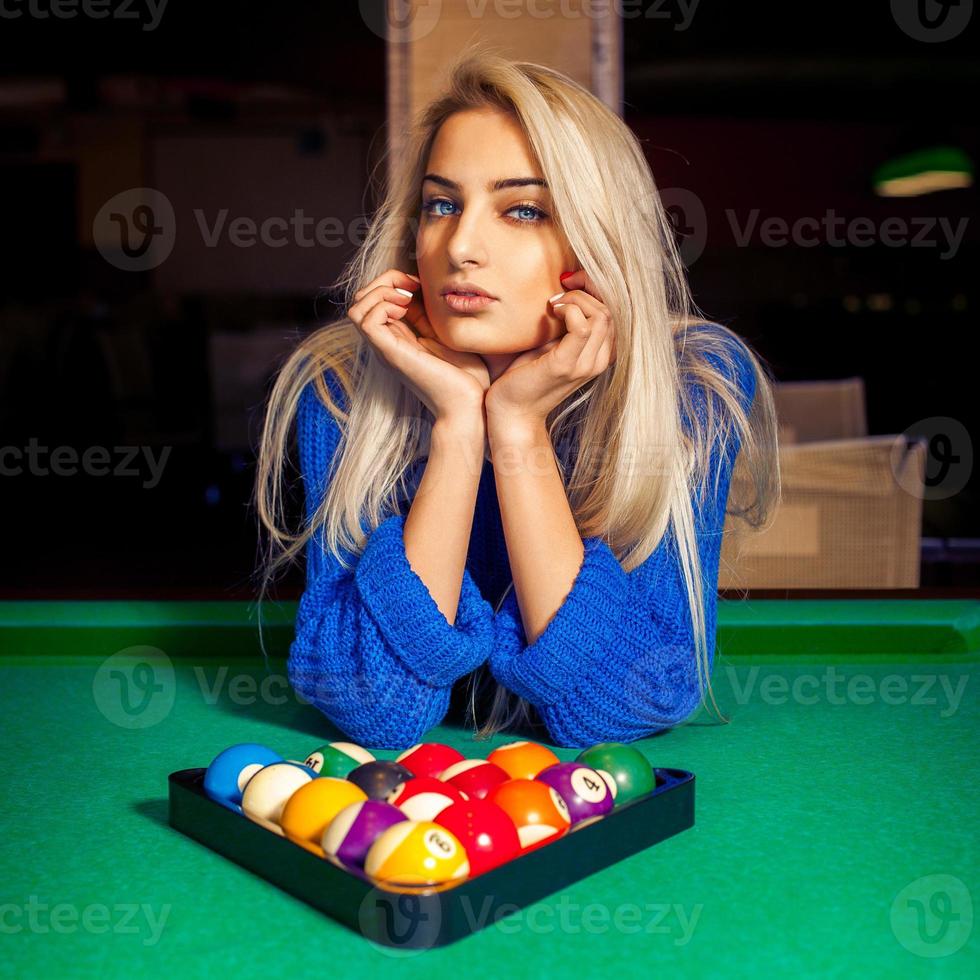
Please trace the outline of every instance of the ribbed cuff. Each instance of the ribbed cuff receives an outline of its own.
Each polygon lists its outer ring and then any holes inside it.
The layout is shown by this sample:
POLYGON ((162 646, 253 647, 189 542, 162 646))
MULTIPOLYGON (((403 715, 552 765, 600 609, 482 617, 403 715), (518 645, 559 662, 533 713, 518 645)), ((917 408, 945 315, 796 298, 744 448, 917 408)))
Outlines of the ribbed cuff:
POLYGON ((528 647, 514 591, 508 595, 495 620, 495 640, 490 656, 491 673, 507 688, 539 707, 553 704, 569 693, 607 657, 617 639, 617 629, 623 621, 628 592, 629 579, 610 547, 600 537, 583 538, 584 559, 569 593, 546 628, 533 645, 528 647))
POLYGON ((468 569, 464 569, 455 624, 450 625, 423 581, 408 562, 404 542, 404 515, 395 514, 383 521, 371 534, 355 571, 355 582, 362 600, 398 659, 418 678, 438 686, 450 685, 482 664, 489 657, 493 638, 493 613, 468 569))

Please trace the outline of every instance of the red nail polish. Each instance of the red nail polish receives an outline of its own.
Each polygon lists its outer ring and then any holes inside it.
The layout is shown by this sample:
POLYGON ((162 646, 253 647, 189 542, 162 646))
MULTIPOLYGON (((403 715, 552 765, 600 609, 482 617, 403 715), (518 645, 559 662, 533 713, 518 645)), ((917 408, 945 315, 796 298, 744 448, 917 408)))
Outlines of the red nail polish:
POLYGON ((570 271, 564 272, 559 276, 560 280, 561 280, 574 274, 574 270, 570 271))

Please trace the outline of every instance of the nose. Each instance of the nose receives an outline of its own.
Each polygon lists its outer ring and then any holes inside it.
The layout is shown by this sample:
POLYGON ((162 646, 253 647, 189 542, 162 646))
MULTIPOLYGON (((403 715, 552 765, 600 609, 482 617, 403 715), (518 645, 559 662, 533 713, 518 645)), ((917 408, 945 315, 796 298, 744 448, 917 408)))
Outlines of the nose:
POLYGON ((460 267, 467 264, 482 264, 487 260, 484 223, 486 219, 478 209, 470 205, 457 219, 447 242, 447 252, 453 264, 460 267))

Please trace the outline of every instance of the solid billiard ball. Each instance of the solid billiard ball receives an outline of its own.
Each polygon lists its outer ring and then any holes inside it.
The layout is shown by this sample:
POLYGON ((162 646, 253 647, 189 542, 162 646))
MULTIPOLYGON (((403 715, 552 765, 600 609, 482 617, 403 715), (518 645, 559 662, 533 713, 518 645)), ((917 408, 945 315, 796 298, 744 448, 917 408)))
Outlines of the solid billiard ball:
POLYGON ((463 755, 457 750, 441 743, 430 742, 417 744, 406 750, 396 757, 396 762, 404 766, 417 776, 426 776, 439 777, 441 773, 451 765, 464 759, 463 755))
POLYGON ((322 853, 320 846, 324 833, 335 816, 349 804, 366 800, 366 794, 358 786, 343 778, 319 776, 297 790, 290 797, 283 808, 280 823, 286 837, 316 853, 322 853))
POLYGON ((550 786, 543 782, 532 779, 516 778, 499 784, 491 789, 486 799, 500 806, 516 826, 523 851, 531 850, 564 835, 570 828, 568 808, 561 796, 550 786))
POLYGON ((226 748, 215 757, 205 772, 203 787, 205 792, 210 798, 235 811, 240 813, 243 790, 250 778, 264 766, 283 761, 282 757, 271 749, 263 745, 255 743, 241 743, 226 748))
POLYGON ((408 885, 437 884, 463 878, 469 874, 469 862, 464 847, 451 831, 431 821, 405 820, 388 828, 372 844, 366 856, 364 870, 366 874, 380 881, 408 885))
POLYGON ((485 759, 465 759, 448 767, 439 777, 443 781, 449 783, 465 793, 471 798, 484 799, 492 787, 512 777, 499 766, 485 759))
POLYGON ((434 822, 452 831, 466 850, 472 876, 478 875, 510 860, 521 853, 521 842, 517 829, 509 816, 500 806, 485 799, 471 799, 450 805, 439 813, 434 822))
POLYGON ((499 766, 513 779, 519 778, 532 779, 543 769, 560 761, 555 753, 543 745, 529 741, 516 741, 501 746, 491 752, 487 757, 489 761, 499 766))
POLYGON ((413 773, 405 767, 396 762, 384 760, 364 763, 353 769, 346 778, 360 787, 370 799, 385 799, 390 792, 400 783, 413 778, 413 773))
POLYGON ((450 784, 431 776, 411 777, 398 785, 386 796, 386 801, 402 810, 408 818, 419 821, 433 821, 440 812, 451 804, 462 801, 467 798, 462 792, 450 784))
POLYGON ((604 815, 613 808, 613 793, 606 781, 596 770, 579 762, 560 762, 541 771, 534 779, 550 785, 561 797, 567 805, 572 824, 576 824, 587 819, 604 815))
POLYGON ((242 797, 242 808, 246 816, 259 818, 279 824, 283 808, 289 798, 302 786, 316 778, 316 774, 308 768, 298 763, 286 761, 265 766, 253 775, 246 785, 242 797))
POLYGON ((400 809, 384 801, 376 800, 364 800, 347 805, 333 819, 322 836, 321 845, 326 855, 337 858, 343 866, 362 868, 368 851, 377 837, 390 827, 408 819, 400 809))
POLYGON ((623 743, 607 742, 599 743, 584 750, 578 755, 576 760, 596 770, 615 787, 614 797, 614 806, 620 806, 652 791, 656 786, 656 780, 653 768, 643 753, 634 747, 623 743))
POLYGON ((318 747, 307 756, 304 764, 319 775, 341 778, 346 778, 351 771, 359 765, 369 762, 375 761, 375 756, 367 750, 353 743, 345 742, 333 742, 318 747))

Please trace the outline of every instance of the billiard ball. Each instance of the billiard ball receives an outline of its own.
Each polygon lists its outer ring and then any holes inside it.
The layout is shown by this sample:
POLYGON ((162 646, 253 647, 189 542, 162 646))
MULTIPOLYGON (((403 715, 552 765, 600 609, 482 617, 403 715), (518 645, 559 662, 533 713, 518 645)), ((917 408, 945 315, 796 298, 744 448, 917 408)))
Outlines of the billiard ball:
POLYGON ((349 804, 366 800, 366 794, 357 786, 346 779, 326 776, 319 776, 295 791, 283 807, 280 823, 286 837, 316 853, 323 854, 320 846, 325 831, 336 815, 349 804))
POLYGON ((512 777, 499 766, 485 759, 465 759, 448 767, 439 777, 442 781, 447 782, 464 792, 471 798, 484 799, 492 787, 512 777))
POLYGON ((370 799, 385 799, 390 792, 400 783, 412 778, 414 773, 396 762, 384 760, 364 763, 353 769, 346 778, 360 787, 370 799))
POLYGON ((543 782, 525 778, 515 778, 499 784, 491 789, 486 799, 500 806, 510 818, 516 827, 523 851, 528 851, 551 841, 565 834, 571 825, 568 808, 561 796, 550 786, 543 782))
POLYGON ((462 792, 450 784, 431 776, 411 777, 398 785, 387 795, 386 801, 402 810, 408 818, 419 821, 433 821, 440 812, 453 803, 460 802, 468 798, 462 792))
POLYGON ((594 745, 584 750, 578 755, 576 760, 596 770, 615 786, 614 806, 618 807, 650 792, 656 787, 656 780, 653 768, 643 753, 634 747, 623 743, 606 742, 594 745))
POLYGON ((430 742, 417 744, 406 750, 396 757, 396 762, 404 766, 417 776, 428 776, 439 777, 441 773, 451 765, 464 759, 463 755, 457 750, 441 743, 430 742))
POLYGON ((372 844, 366 856, 364 870, 367 875, 380 881, 408 885, 436 884, 464 878, 469 874, 469 862, 464 847, 452 832, 431 821, 405 820, 388 828, 372 844))
POLYGON ((547 784, 560 795, 567 805, 572 824, 608 813, 613 807, 613 793, 604 778, 595 770, 579 762, 561 762, 542 770, 534 779, 547 784))
POLYGON ((500 746, 487 756, 489 761, 499 766, 513 779, 519 778, 532 779, 543 769, 560 761, 556 755, 544 745, 529 741, 517 741, 500 746))
POLYGON ((282 757, 271 749, 263 745, 255 743, 241 743, 226 748, 215 757, 205 772, 203 787, 205 792, 210 798, 241 814, 242 793, 249 779, 264 766, 283 761, 282 757))
POLYGON ((521 851, 521 842, 517 829, 509 816, 499 805, 484 799, 472 799, 452 804, 440 812, 434 822, 453 832, 466 851, 472 876, 483 873, 518 856, 521 851))
POLYGON ((368 851, 377 837, 390 827, 408 819, 400 809, 384 801, 376 800, 365 800, 346 805, 332 820, 322 836, 321 845, 325 854, 336 858, 345 866, 362 868, 368 851))
POLYGON ((353 769, 362 764, 375 761, 375 756, 367 750, 353 743, 345 742, 334 742, 320 746, 311 752, 305 760, 305 764, 319 775, 341 778, 346 778, 353 769))
POLYGON ((246 816, 259 818, 274 823, 279 823, 284 805, 291 796, 302 786, 316 778, 316 773, 301 764, 286 761, 265 766, 253 775, 246 785, 242 797, 242 808, 246 816))

